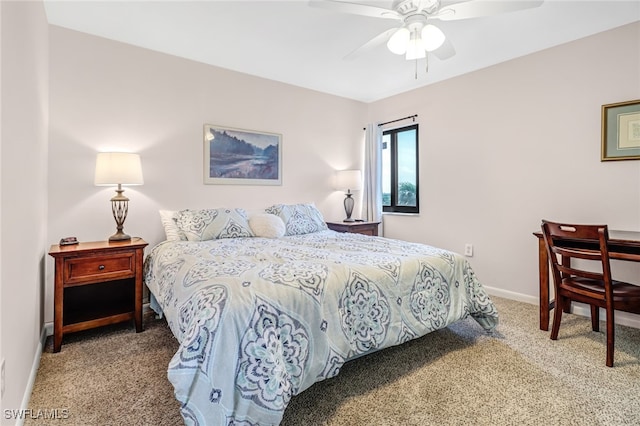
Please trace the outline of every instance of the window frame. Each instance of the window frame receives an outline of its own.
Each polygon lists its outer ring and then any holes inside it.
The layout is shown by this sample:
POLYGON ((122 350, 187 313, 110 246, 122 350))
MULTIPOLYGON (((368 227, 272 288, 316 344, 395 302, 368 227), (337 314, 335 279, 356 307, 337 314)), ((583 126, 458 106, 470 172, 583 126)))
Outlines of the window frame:
POLYGON ((419 127, 418 122, 412 125, 383 130, 382 136, 390 135, 389 143, 391 168, 390 172, 391 180, 391 205, 387 206, 383 205, 383 213, 392 213, 419 214, 419 127), (415 184, 416 190, 416 206, 401 206, 397 205, 398 201, 398 152, 397 142, 398 134, 409 130, 415 130, 415 157, 416 171, 415 169, 416 180, 415 184))

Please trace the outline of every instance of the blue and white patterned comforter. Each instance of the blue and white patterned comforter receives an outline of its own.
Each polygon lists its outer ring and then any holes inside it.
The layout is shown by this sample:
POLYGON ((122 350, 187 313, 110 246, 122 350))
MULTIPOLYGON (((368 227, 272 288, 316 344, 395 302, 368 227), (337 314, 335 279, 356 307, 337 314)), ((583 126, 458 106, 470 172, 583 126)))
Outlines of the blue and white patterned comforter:
POLYGON ((199 242, 167 241, 154 247, 145 261, 145 282, 153 294, 152 307, 163 312, 180 345, 168 368, 168 377, 182 406, 182 414, 186 424, 209 425, 253 425, 278 424, 290 399, 316 382, 336 375, 346 360, 374 350, 399 344, 441 328, 470 315, 487 330, 493 329, 499 320, 496 309, 464 258, 454 253, 425 245, 327 230, 310 234, 273 239, 255 238, 223 239, 199 242))

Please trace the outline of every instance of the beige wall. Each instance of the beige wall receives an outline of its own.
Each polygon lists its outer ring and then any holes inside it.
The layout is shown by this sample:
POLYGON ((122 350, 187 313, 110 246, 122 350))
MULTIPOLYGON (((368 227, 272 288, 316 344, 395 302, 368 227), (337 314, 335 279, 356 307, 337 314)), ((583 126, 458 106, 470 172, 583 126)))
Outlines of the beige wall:
MULTIPOLYGON (((362 128, 366 121, 366 104, 251 76, 53 26, 50 30, 51 55, 50 66, 50 92, 51 106, 48 240, 52 243, 65 236, 74 236, 83 241, 103 240, 115 232, 115 226, 109 203, 115 188, 94 187, 93 178, 96 152, 106 150, 129 150, 141 154, 145 185, 125 190, 131 201, 124 231, 144 238, 152 245, 164 238, 157 209, 172 209, 237 206, 253 209, 267 206, 275 202, 315 202, 327 218, 343 218, 342 194, 332 189, 333 170, 361 167, 362 128), (283 134, 283 186, 203 185, 203 127, 204 123, 283 134)), ((45 321, 52 322, 52 300, 53 261, 48 259, 45 321)))
MULTIPOLYGON (((500 290, 501 294, 534 302, 537 298, 537 244, 531 232, 539 230, 541 218, 563 221, 608 223, 612 229, 640 230, 640 161, 600 162, 601 105, 640 98, 640 23, 635 23, 370 104, 369 121, 381 121, 418 113, 420 126, 420 194, 421 212, 418 217, 384 216, 385 236, 432 244, 462 253, 466 242, 474 244, 474 256, 469 259, 484 285, 500 290)), ((640 269, 631 265, 616 265, 620 277, 637 281, 640 269)))
POLYGON ((48 71, 48 26, 43 6, 40 2, 4 2, 0 3, 1 14, 2 96, 1 138, 2 142, 1 171, 1 198, 2 208, 1 227, 1 299, 2 358, 6 360, 6 390, 2 403, 2 424, 13 424, 12 420, 5 419, 4 409, 18 409, 24 406, 34 371, 39 362, 40 338, 44 320, 43 312, 44 260, 47 248, 46 228, 47 218, 47 187, 48 71))

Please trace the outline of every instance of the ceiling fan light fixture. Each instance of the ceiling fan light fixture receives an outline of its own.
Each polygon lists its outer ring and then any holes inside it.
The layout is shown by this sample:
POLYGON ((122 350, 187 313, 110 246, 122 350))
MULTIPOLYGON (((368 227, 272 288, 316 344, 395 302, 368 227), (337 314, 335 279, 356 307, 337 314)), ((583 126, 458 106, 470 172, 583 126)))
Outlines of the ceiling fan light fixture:
POLYGON ((443 32, 437 27, 433 25, 427 24, 422 30, 421 35, 422 41, 424 45, 425 50, 429 52, 433 51, 441 47, 445 40, 445 36, 443 32))
POLYGON ((408 45, 410 40, 410 31, 406 28, 400 28, 391 36, 387 43, 387 47, 392 53, 400 55, 405 54, 408 45))
POLYGON ((410 40, 408 41, 406 51, 406 60, 412 60, 424 58, 426 57, 426 51, 424 43, 418 31, 411 32, 410 40))

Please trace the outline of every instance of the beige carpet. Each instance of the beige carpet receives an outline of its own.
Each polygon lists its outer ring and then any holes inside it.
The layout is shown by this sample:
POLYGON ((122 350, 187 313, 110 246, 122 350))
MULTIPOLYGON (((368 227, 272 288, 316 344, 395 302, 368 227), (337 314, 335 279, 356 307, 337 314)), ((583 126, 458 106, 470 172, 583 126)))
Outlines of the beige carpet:
MULTIPOLYGON (((537 306, 493 297, 502 319, 495 336, 487 336, 473 320, 466 320, 417 340, 347 363, 337 377, 316 384, 291 400, 281 425, 543 425, 640 425, 640 329, 617 326, 615 364, 613 369, 605 367, 604 333, 591 333, 589 318, 565 314, 558 342, 550 341, 548 332, 538 330, 537 306)), ((181 425, 182 421, 165 368, 178 345, 164 322, 147 318, 144 332, 136 334, 126 325, 79 333, 65 337, 61 353, 53 354, 49 343, 43 356, 30 403, 31 410, 68 409, 69 419, 60 420, 28 419, 25 425, 181 425)))

